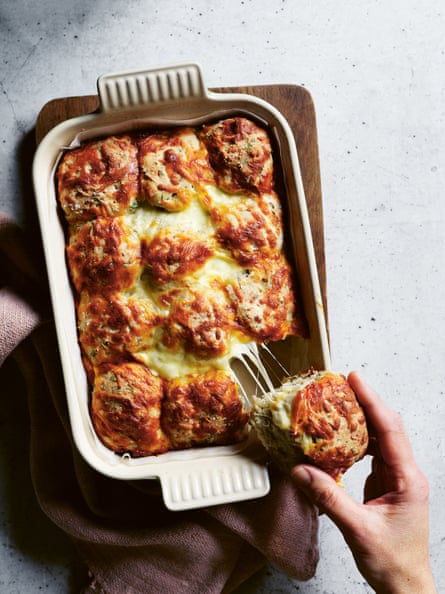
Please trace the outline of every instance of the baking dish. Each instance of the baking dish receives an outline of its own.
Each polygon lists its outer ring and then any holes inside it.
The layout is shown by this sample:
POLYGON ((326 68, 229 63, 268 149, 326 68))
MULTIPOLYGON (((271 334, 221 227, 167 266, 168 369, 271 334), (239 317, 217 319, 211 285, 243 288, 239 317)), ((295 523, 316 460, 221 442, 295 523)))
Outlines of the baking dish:
POLYGON ((291 374, 311 366, 322 370, 330 367, 327 333, 306 205, 295 143, 291 130, 282 115, 270 104, 251 95, 213 92, 206 89, 200 68, 196 63, 136 72, 126 72, 101 76, 98 80, 99 112, 66 121, 52 129, 42 140, 36 152, 33 167, 33 179, 47 267, 73 437, 77 447, 88 463, 101 473, 121 480, 159 478, 165 503, 168 508, 178 510, 211 505, 263 496, 269 491, 268 472, 254 435, 241 444, 189 450, 136 459, 114 454, 100 443, 93 430, 88 409, 88 388, 77 339, 75 312, 72 291, 65 261, 65 237, 55 195, 54 171, 63 150, 97 136, 150 127, 162 126, 193 125, 235 114, 253 118, 266 127, 276 147, 275 166, 279 168, 284 186, 287 213, 286 230, 291 254, 301 286, 304 308, 309 326, 310 339, 291 337, 282 342, 269 345, 275 357, 267 357, 265 363, 273 378, 277 374, 275 359, 291 374))

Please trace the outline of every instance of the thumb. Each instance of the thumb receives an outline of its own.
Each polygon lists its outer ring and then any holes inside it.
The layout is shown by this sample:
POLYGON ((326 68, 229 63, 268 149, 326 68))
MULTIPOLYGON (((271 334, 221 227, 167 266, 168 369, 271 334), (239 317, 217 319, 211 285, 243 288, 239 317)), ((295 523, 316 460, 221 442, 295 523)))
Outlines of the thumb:
POLYGON ((317 506, 322 512, 329 516, 342 532, 347 531, 351 526, 358 512, 359 504, 347 494, 343 487, 336 483, 334 479, 326 473, 316 467, 305 465, 297 465, 292 471, 292 478, 297 486, 301 489, 311 502, 317 506))

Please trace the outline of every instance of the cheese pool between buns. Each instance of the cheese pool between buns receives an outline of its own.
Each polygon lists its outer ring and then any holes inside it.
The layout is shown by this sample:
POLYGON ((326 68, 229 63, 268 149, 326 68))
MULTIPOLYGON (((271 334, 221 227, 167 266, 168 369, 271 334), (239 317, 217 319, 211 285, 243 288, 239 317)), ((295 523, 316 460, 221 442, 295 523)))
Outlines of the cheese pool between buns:
POLYGON ((302 462, 311 463, 322 469, 339 482, 344 472, 365 455, 368 443, 368 436, 365 415, 344 375, 328 371, 316 371, 312 369, 287 379, 275 390, 262 397, 256 396, 254 402, 252 422, 261 441, 276 464, 287 472, 294 465, 302 462))

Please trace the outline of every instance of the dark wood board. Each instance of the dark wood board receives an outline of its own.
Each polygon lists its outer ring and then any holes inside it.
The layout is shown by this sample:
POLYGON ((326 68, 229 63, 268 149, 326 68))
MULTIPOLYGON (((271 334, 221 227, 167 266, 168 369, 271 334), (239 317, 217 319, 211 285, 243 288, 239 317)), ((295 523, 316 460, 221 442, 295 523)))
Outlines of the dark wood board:
MULTIPOLYGON (((264 85, 216 88, 211 90, 218 92, 226 92, 245 93, 256 96, 274 105, 283 115, 287 120, 295 137, 311 227, 314 247, 325 311, 327 316, 327 296, 322 198, 315 107, 310 93, 303 87, 296 85, 279 84, 275 85, 264 85)), ((86 96, 77 96, 54 99, 45 104, 39 114, 36 123, 36 141, 39 142, 54 126, 67 119, 96 111, 99 107, 99 99, 95 94, 86 96)))

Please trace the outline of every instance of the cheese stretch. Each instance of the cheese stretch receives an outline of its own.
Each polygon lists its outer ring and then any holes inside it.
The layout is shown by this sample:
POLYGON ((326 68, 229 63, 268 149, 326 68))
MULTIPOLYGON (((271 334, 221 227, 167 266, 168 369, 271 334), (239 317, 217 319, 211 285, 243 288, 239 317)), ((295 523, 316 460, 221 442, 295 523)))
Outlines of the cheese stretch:
POLYGON ((246 343, 282 340, 289 335, 306 336, 306 325, 299 301, 292 269, 284 254, 282 205, 275 188, 271 145, 266 131, 244 118, 231 118, 201 127, 143 131, 93 140, 64 154, 56 174, 58 200, 67 226, 67 262, 75 294, 79 342, 91 390, 90 415, 99 438, 113 451, 138 457, 201 445, 231 443, 242 439, 248 421, 229 362, 246 343))

